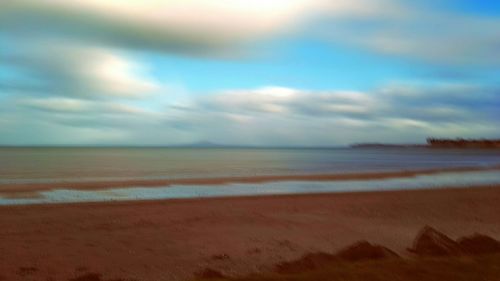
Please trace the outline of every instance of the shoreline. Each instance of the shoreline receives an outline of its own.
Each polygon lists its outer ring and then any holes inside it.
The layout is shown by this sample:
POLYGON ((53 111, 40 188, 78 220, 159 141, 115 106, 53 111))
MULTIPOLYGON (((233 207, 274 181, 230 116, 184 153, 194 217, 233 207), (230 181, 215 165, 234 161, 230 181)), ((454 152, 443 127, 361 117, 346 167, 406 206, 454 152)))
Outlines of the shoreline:
POLYGON ((240 183, 267 183, 274 182, 295 181, 314 182, 367 180, 409 178, 424 175, 432 175, 445 173, 468 172, 495 171, 500 171, 500 166, 496 165, 487 167, 463 167, 411 170, 370 172, 344 173, 299 174, 277 175, 248 176, 230 177, 198 178, 149 179, 131 180, 89 181, 67 181, 35 183, 0 183, 0 193, 15 197, 24 193, 33 195, 43 191, 49 191, 61 189, 74 190, 103 190, 119 188, 140 187, 168 187, 174 185, 222 185, 240 183))
POLYGON ((254 272, 266 272, 274 264, 295 259, 308 252, 321 251, 333 252, 358 240, 365 240, 387 246, 403 256, 408 255, 406 248, 424 225, 430 225, 454 238, 478 232, 500 239, 500 184, 486 187, 388 191, 348 192, 329 194, 303 194, 242 197, 163 200, 9 206, 0 206, 0 248, 3 254, 0 258, 0 274, 7 280, 25 280, 26 276, 18 275, 20 268, 34 268, 32 280, 68 280, 87 272, 102 273, 104 280, 121 278, 145 281, 190 279, 200 269, 208 267, 223 271, 231 276, 241 276, 254 272))
POLYGON ((107 200, 103 201, 86 201, 68 202, 44 203, 22 204, 12 204, 0 205, 0 211, 4 208, 25 208, 48 207, 53 206, 56 208, 61 207, 63 208, 77 206, 87 208, 94 206, 108 205, 123 205, 124 207, 133 205, 164 204, 174 203, 175 204, 194 204, 198 202, 210 201, 210 202, 235 200, 235 202, 240 201, 266 199, 264 200, 282 199, 284 200, 304 199, 308 198, 312 199, 331 196, 338 197, 374 196, 388 194, 396 194, 436 192, 451 192, 463 190, 472 190, 476 189, 480 190, 487 189, 500 189, 500 183, 498 184, 489 184, 465 186, 424 187, 412 189, 394 189, 372 190, 362 190, 327 192, 293 193, 260 194, 219 196, 207 197, 164 198, 154 199, 107 200))

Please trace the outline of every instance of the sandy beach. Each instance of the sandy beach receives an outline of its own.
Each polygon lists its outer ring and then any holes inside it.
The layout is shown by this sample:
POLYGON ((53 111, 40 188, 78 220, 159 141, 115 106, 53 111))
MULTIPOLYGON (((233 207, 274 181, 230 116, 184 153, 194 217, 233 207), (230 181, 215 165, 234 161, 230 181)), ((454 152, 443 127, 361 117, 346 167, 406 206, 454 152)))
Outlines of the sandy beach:
POLYGON ((66 280, 90 272, 102 274, 105 279, 119 278, 146 281, 190 279, 199 268, 211 267, 233 276, 268 270, 276 263, 297 258, 306 252, 323 251, 334 251, 358 240, 364 239, 387 246, 403 256, 408 255, 405 249, 410 245, 418 230, 425 225, 430 225, 454 238, 478 232, 500 239, 500 186, 453 189, 328 194, 176 200, 65 204, 50 205, 6 206, 0 208, 0 280, 66 280))

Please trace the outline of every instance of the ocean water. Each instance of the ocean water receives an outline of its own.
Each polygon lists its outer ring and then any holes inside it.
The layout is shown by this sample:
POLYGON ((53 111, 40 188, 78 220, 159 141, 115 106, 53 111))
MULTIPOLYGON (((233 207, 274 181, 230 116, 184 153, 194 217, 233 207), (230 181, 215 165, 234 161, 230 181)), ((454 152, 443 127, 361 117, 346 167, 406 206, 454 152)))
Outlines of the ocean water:
POLYGON ((486 167, 500 165, 500 150, 467 150, 412 148, 346 149, 299 149, 215 148, 0 148, 0 184, 15 183, 30 183, 66 181, 95 181, 141 179, 198 178, 273 175, 324 173, 348 173, 411 170, 460 167, 486 167))
POLYGON ((465 187, 500 184, 500 150, 465 150, 413 148, 299 149, 215 148, 0 148, 0 205, 127 200, 141 200, 252 195, 287 194, 378 190, 454 187, 465 187), (372 173, 391 171, 411 171, 454 168, 459 167, 482 168, 496 168, 487 170, 451 171, 434 174, 366 180, 298 181, 289 181, 254 183, 236 183, 205 185, 131 186, 100 190, 75 190, 70 183, 90 181, 94 182, 191 178, 246 177, 273 175, 372 173), (65 187, 40 189, 35 197, 19 195, 12 196, 12 190, 24 184, 49 184, 62 182, 65 187))

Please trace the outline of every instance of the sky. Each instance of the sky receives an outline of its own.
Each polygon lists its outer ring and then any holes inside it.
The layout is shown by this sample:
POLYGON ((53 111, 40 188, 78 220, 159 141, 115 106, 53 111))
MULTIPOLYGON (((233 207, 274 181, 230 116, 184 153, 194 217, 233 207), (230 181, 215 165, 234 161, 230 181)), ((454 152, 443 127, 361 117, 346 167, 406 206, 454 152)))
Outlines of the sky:
POLYGON ((173 145, 206 142, 231 145, 272 146, 333 146, 364 142, 421 143, 428 137, 500 138, 500 2, 487 0, 252 0, 145 0, 141 1, 101 0, 72 1, 62 0, 1 0, 0 5, 0 145, 173 145))

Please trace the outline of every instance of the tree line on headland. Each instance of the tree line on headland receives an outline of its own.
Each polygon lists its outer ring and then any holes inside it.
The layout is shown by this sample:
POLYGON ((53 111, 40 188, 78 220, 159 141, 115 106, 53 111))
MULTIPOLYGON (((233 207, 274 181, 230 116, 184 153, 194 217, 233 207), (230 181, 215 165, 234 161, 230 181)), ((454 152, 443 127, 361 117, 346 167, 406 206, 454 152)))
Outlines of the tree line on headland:
POLYGON ((353 144, 349 146, 352 148, 413 148, 417 147, 430 148, 470 148, 493 149, 500 149, 500 139, 465 139, 463 138, 449 139, 428 137, 425 144, 398 144, 376 143, 365 143, 353 144))
POLYGON ((450 139, 427 138, 427 145, 431 147, 444 148, 500 148, 500 139, 462 139, 464 138, 450 139))

